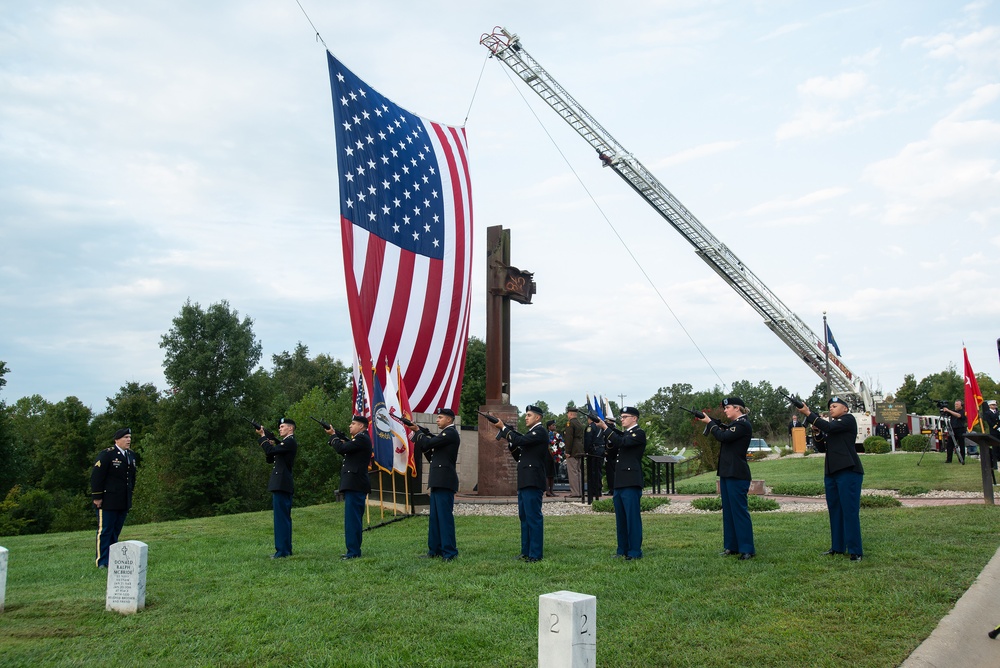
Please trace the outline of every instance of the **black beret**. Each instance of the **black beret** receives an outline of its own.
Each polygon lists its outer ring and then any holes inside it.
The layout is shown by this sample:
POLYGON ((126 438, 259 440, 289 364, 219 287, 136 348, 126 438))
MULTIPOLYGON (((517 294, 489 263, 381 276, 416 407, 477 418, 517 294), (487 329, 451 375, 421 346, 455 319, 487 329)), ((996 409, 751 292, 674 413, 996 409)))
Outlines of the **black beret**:
POLYGON ((723 399, 722 404, 723 407, 728 406, 733 406, 746 407, 742 399, 738 397, 731 397, 723 399))
POLYGON ((114 433, 113 440, 116 441, 126 436, 131 434, 130 428, 123 428, 118 430, 114 433))
POLYGON ((352 418, 352 422, 357 422, 362 424, 367 427, 369 425, 369 421, 366 417, 361 415, 355 414, 352 418))
POLYGON ((578 412, 578 408, 573 405, 574 404, 569 404, 565 409, 567 413, 572 412, 578 412))
POLYGON ((828 405, 828 409, 833 403, 838 403, 848 408, 850 407, 847 402, 843 399, 838 396, 834 396, 829 400, 828 405))
POLYGON ((296 425, 295 421, 289 418, 282 418, 279 420, 279 424, 287 424, 293 427, 297 426, 296 425))
POLYGON ((527 405, 525 409, 526 412, 531 412, 535 413, 540 416, 544 416, 544 411, 540 407, 533 405, 527 405))
POLYGON ((637 418, 639 417, 639 412, 637 408, 629 406, 626 406, 621 409, 620 413, 623 415, 629 415, 633 416, 637 418))
POLYGON ((435 410, 435 415, 444 415, 453 419, 456 417, 454 411, 449 408, 440 407, 435 410))

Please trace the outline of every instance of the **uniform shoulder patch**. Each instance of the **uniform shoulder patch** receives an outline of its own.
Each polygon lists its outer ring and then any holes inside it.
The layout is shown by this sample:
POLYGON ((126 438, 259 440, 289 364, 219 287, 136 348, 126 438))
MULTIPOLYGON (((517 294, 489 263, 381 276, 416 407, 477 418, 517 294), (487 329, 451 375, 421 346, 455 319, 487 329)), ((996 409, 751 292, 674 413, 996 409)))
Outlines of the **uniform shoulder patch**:
POLYGON ((97 468, 101 467, 101 461, 99 460, 97 460, 94 465, 97 468))

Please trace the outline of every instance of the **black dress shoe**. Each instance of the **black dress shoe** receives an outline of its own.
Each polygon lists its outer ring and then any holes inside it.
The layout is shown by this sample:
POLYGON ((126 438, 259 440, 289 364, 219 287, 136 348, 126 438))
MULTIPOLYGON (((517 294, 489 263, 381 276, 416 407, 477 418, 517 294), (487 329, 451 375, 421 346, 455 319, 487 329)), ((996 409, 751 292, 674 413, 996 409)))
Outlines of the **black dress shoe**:
POLYGON ((527 558, 527 556, 523 554, 519 554, 519 555, 515 557, 515 560, 526 560, 527 558))
POLYGON ((755 554, 753 553, 741 553, 739 557, 739 560, 748 560, 754 558, 755 554))
POLYGON ((844 555, 845 553, 841 551, 836 551, 832 549, 830 549, 826 551, 821 553, 821 556, 844 555))
POLYGON ((455 557, 442 557, 442 561, 445 562, 451 562, 455 560, 457 558, 455 557))
POLYGON ((354 555, 344 554, 340 556, 341 560, 346 560, 358 558, 361 556, 359 555, 354 555))
POLYGON ((524 560, 527 563, 536 563, 541 561, 541 558, 525 557, 524 560))
POLYGON ((859 554, 851 554, 850 557, 850 561, 861 561, 863 557, 859 554))
POLYGON ((439 557, 441 555, 429 553, 426 553, 419 556, 420 559, 431 559, 439 557))
POLYGON ((611 555, 611 557, 614 559, 620 559, 625 557, 625 555, 616 553, 611 555))
POLYGON ((734 551, 727 549, 726 549, 719 553, 719 556, 734 556, 739 554, 739 552, 734 551))

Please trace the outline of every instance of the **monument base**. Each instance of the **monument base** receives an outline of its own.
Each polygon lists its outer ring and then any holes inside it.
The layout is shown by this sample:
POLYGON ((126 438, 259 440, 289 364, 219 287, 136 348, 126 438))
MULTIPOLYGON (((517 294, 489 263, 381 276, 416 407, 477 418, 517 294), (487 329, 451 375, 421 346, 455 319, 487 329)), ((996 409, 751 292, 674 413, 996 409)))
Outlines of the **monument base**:
MULTIPOLYGON (((506 439, 496 440, 498 429, 484 418, 480 416, 478 436, 479 455, 478 460, 478 495, 483 496, 517 496, 517 475, 516 464, 508 449, 506 439)), ((518 418, 516 406, 508 405, 488 405, 480 407, 480 411, 489 413, 502 420, 505 424, 516 427, 518 418)))

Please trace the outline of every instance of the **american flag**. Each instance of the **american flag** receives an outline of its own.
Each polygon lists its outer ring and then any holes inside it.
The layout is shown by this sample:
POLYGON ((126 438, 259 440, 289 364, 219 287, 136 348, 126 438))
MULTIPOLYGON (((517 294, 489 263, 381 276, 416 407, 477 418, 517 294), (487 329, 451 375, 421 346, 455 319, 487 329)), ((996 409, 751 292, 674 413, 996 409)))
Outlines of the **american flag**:
POLYGON ((348 303, 356 352, 362 360, 399 360, 414 411, 427 412, 438 406, 459 407, 470 313, 473 234, 470 179, 464 128, 437 124, 410 113, 370 87, 327 52, 332 92, 338 155, 341 222, 348 303))

